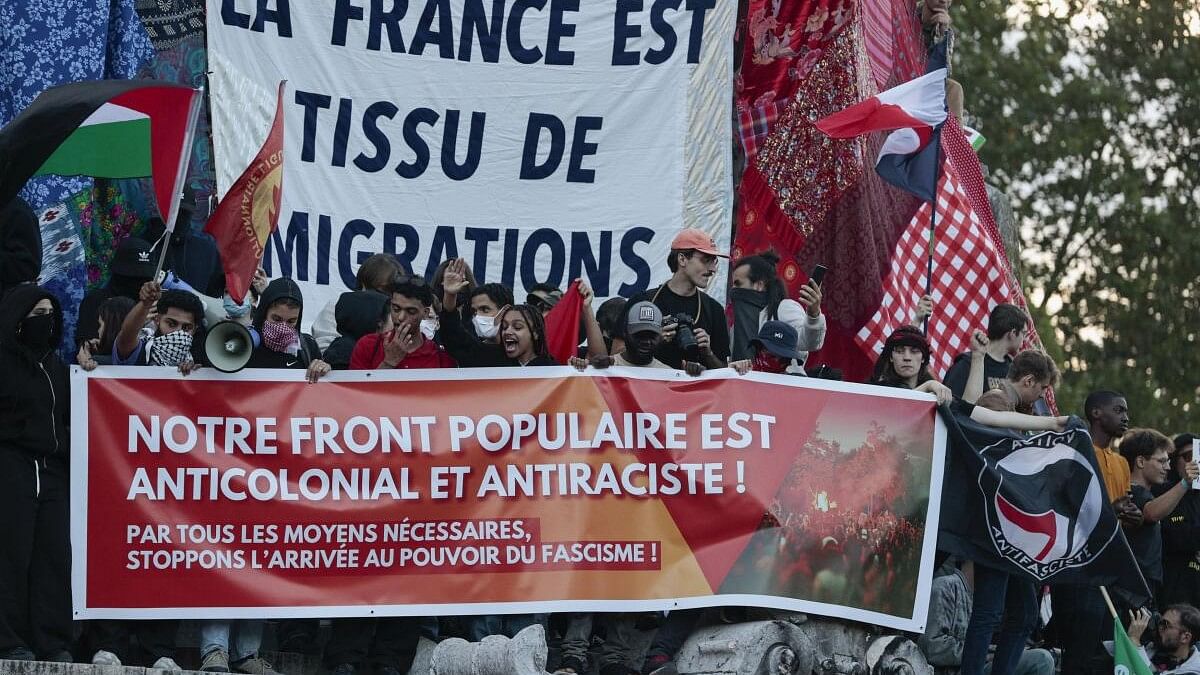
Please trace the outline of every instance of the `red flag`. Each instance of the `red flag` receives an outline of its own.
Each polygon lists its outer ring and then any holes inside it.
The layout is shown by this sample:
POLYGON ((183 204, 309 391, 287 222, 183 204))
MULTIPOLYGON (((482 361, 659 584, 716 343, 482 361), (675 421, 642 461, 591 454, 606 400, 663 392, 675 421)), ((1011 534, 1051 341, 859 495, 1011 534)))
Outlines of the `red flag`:
POLYGON ((576 355, 579 342, 579 329, 583 303, 583 297, 579 290, 579 281, 572 283, 562 298, 545 317, 547 346, 551 356, 560 364, 566 364, 571 357, 576 355))
POLYGON ((283 96, 285 82, 280 82, 274 119, 266 139, 256 156, 228 191, 207 223, 204 229, 216 239, 226 279, 226 289, 235 302, 241 303, 249 289, 254 273, 262 258, 267 239, 277 227, 282 189, 284 129, 283 96))

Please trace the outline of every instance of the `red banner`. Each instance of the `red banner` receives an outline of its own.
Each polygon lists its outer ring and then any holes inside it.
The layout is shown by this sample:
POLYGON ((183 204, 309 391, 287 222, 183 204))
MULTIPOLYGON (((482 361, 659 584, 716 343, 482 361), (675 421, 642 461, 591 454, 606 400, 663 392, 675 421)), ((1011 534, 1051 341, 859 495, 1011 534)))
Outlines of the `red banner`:
POLYGON ((110 368, 73 374, 73 486, 74 599, 77 618, 353 616, 664 609, 732 604, 791 609, 920 631, 931 578, 945 439, 931 397, 910 391, 718 370, 698 379, 667 371, 616 368, 604 375, 552 368, 335 373, 317 384, 305 384, 302 372, 248 370, 234 375, 203 371, 184 378, 164 368, 110 368))

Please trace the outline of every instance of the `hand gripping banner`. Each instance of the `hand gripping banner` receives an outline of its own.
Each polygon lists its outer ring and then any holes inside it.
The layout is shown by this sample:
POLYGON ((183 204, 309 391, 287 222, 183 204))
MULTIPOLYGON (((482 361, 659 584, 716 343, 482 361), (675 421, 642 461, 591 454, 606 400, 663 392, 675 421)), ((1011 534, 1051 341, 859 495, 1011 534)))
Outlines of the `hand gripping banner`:
POLYGON ((223 618, 465 614, 561 611, 635 611, 741 604, 809 612, 917 631, 924 625, 937 529, 945 434, 931 396, 902 390, 780 376, 715 371, 697 379, 666 371, 615 368, 605 374, 550 368, 335 373, 317 384, 304 383, 302 372, 249 370, 233 375, 202 371, 187 377, 159 368, 103 368, 88 374, 76 368, 72 384, 73 593, 76 618, 223 618))

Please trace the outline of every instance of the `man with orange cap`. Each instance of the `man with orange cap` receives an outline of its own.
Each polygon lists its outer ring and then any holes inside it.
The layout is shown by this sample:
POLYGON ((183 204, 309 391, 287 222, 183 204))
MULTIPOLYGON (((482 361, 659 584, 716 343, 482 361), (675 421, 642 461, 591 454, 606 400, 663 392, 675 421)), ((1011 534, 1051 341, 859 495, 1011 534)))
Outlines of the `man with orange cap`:
POLYGON ((719 259, 730 257, 719 249, 711 236, 701 229, 685 228, 673 239, 667 263, 672 275, 666 283, 638 294, 629 300, 628 308, 640 301, 650 301, 662 311, 664 318, 663 342, 654 356, 674 369, 684 368, 684 362, 698 362, 706 368, 725 368, 729 357, 729 333, 723 306, 704 292, 716 275, 719 259))

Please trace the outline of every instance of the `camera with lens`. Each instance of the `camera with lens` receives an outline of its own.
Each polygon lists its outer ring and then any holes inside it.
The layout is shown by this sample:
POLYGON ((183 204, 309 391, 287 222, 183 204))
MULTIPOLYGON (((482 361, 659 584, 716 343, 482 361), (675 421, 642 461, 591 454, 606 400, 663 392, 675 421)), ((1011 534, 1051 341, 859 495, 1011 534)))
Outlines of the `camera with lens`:
POLYGON ((685 313, 678 313, 667 317, 667 323, 674 322, 676 329, 674 344, 684 352, 692 360, 698 360, 700 349, 694 333, 694 318, 685 313))

